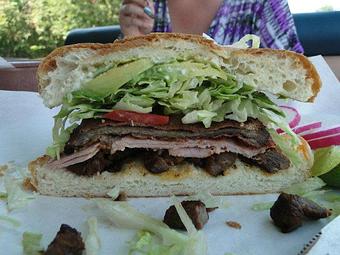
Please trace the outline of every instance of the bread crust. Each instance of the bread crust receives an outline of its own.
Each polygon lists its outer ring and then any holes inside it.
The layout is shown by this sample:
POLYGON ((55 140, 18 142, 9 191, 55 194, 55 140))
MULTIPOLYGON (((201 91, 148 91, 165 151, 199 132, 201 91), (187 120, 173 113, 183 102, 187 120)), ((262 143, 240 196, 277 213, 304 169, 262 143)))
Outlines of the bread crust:
POLYGON ((308 100, 309 102, 313 102, 321 86, 321 80, 313 64, 304 56, 294 52, 283 50, 278 50, 263 48, 265 49, 243 49, 221 46, 210 40, 198 35, 194 35, 174 33, 152 33, 147 35, 134 37, 116 41, 110 44, 88 43, 84 43, 65 46, 58 48, 53 51, 46 57, 39 66, 37 71, 38 85, 38 89, 40 93, 48 84, 43 83, 43 76, 56 68, 56 58, 63 56, 69 52, 79 49, 88 49, 95 50, 97 55, 104 55, 120 51, 125 51, 143 46, 149 45, 160 40, 179 41, 188 41, 205 47, 210 51, 217 53, 222 58, 224 57, 226 52, 231 52, 235 55, 249 55, 257 56, 266 54, 269 55, 275 55, 280 58, 292 58, 298 67, 301 64, 306 71, 307 79, 311 79, 313 82, 312 87, 313 95, 308 100))
POLYGON ((313 96, 309 98, 308 102, 314 102, 314 100, 320 90, 322 83, 319 75, 315 67, 309 60, 307 57, 301 54, 292 51, 284 50, 280 50, 265 48, 260 48, 258 49, 254 48, 250 48, 248 49, 238 50, 233 52, 232 54, 235 55, 249 55, 258 56, 267 54, 268 55, 275 55, 279 57, 280 58, 290 58, 294 59, 297 67, 301 65, 302 65, 305 70, 307 75, 307 79, 311 79, 313 82, 312 86, 313 96))
POLYGON ((221 47, 216 44, 211 40, 206 39, 202 36, 185 34, 175 33, 152 33, 144 36, 140 36, 132 37, 120 40, 117 40, 112 43, 107 44, 93 43, 83 43, 64 46, 58 48, 54 50, 47 56, 44 59, 39 66, 37 72, 38 83, 39 92, 44 88, 41 77, 45 74, 55 69, 56 65, 56 58, 63 56, 67 53, 74 50, 79 49, 87 49, 96 50, 97 55, 103 55, 120 51, 124 51, 146 45, 161 40, 173 40, 178 41, 182 40, 189 41, 205 46, 213 50, 221 50, 221 47))
POLYGON ((277 192, 297 182, 303 181, 309 177, 309 168, 302 164, 299 168, 292 166, 288 169, 280 171, 274 174, 267 173, 254 166, 250 166, 240 161, 236 162, 235 166, 225 170, 223 176, 213 177, 201 169, 197 168, 191 164, 187 163, 174 167, 163 173, 159 174, 153 174, 146 170, 140 162, 136 161, 125 164, 122 170, 114 173, 106 172, 90 177, 77 175, 65 169, 48 169, 46 164, 51 159, 47 156, 42 156, 31 162, 29 166, 32 176, 31 183, 42 195, 65 196, 98 197, 105 197, 107 192, 117 185, 121 186, 121 191, 126 193, 130 197, 146 197, 178 195, 187 195, 194 194, 200 191, 208 189, 213 195, 230 195, 253 194, 259 194, 271 192, 277 192), (252 181, 253 188, 249 188, 247 184, 242 184, 249 182, 249 176, 252 181))

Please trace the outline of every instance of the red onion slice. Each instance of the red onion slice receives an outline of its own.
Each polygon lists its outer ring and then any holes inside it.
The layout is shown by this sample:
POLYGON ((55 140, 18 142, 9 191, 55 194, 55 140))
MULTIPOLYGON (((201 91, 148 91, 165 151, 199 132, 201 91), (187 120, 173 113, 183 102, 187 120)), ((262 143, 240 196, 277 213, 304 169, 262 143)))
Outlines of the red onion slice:
POLYGON ((334 128, 333 128, 316 132, 308 134, 302 135, 303 138, 308 141, 309 140, 311 140, 325 137, 335 135, 340 133, 340 127, 336 127, 334 128))
POLYGON ((313 150, 320 148, 327 147, 334 145, 340 145, 340 134, 336 134, 336 135, 329 136, 327 137, 323 137, 319 139, 316 139, 308 141, 308 142, 310 146, 313 150))
MULTIPOLYGON (((289 106, 280 106, 281 108, 285 110, 285 111, 289 118, 289 114, 290 115, 292 116, 290 121, 289 122, 289 126, 290 128, 294 128, 299 124, 301 120, 301 116, 298 111, 294 108, 289 106)), ((284 131, 281 129, 277 129, 278 134, 279 133, 283 133, 284 131)))
POLYGON ((294 129, 292 130, 297 134, 298 134, 308 131, 315 129, 320 128, 322 124, 321 122, 314 122, 316 123, 312 123, 297 127, 294 129))

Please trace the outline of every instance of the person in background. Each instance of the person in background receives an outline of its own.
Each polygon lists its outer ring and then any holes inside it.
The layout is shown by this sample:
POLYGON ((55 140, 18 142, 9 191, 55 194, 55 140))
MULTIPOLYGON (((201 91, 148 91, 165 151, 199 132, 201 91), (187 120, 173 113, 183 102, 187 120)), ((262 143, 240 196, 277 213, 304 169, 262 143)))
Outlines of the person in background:
POLYGON ((147 34, 151 32, 172 32, 196 34, 200 34, 205 33, 214 39, 217 43, 226 45, 234 43, 247 34, 254 34, 259 36, 261 40, 261 47, 291 50, 296 52, 303 53, 303 48, 298 38, 291 12, 288 5, 287 0, 154 0, 154 2, 147 0, 123 0, 120 11, 119 18, 121 29, 124 36, 128 37, 147 34), (151 11, 151 15, 146 15, 145 7, 151 11))

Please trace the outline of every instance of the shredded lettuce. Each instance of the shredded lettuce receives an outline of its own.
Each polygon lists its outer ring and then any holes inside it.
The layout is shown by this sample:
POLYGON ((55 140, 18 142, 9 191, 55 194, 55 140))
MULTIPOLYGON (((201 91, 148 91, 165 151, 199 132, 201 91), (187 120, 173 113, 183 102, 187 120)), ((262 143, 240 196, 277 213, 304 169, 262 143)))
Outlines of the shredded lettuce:
MULTIPOLYGON (((314 178, 310 178, 303 182, 291 185, 291 186, 283 190, 282 191, 289 194, 299 195, 312 200, 316 202, 321 204, 321 202, 319 201, 325 201, 324 196, 323 196, 325 192, 324 190, 319 190, 322 188, 326 185, 321 179, 317 177, 312 177, 314 178), (318 200, 319 196, 322 199, 318 200)), ((261 203, 256 203, 252 205, 251 209, 255 211, 260 211, 269 210, 275 202, 259 202, 261 203)))
POLYGON ((224 202, 222 197, 218 196, 214 196, 211 194, 206 190, 202 191, 201 191, 194 195, 178 198, 177 199, 178 203, 180 201, 200 201, 204 203, 207 209, 208 208, 227 208, 228 206, 226 202, 224 202))
POLYGON ((9 223, 14 227, 16 227, 14 228, 20 227, 21 224, 20 221, 16 220, 15 218, 4 215, 0 215, 0 221, 3 221, 9 223))
POLYGON ((7 198, 7 193, 4 192, 0 192, 0 200, 6 200, 7 198))
POLYGON ((107 193, 108 197, 109 195, 112 200, 113 200, 117 199, 120 193, 120 189, 118 185, 117 185, 108 192, 107 193))
POLYGON ((277 133, 275 129, 271 128, 267 129, 271 136, 271 137, 275 143, 290 160, 295 166, 298 166, 302 162, 306 160, 304 157, 297 149, 298 144, 295 143, 295 140, 291 139, 287 139, 287 137, 285 137, 277 133))
POLYGON ((255 211, 263 211, 268 210, 273 206, 274 202, 262 202, 260 203, 256 203, 252 205, 251 209, 255 211))
POLYGON ((191 230, 190 234, 184 234, 169 228, 168 226, 161 221, 155 219, 138 211, 127 203, 125 202, 119 202, 109 201, 105 199, 97 199, 97 205, 104 213, 117 227, 148 231, 149 235, 143 231, 137 241, 130 243, 130 254, 135 254, 134 252, 140 252, 136 254, 165 254, 187 255, 191 254, 202 255, 206 254, 206 244, 203 233, 202 231, 191 230), (149 253, 145 253, 145 250, 154 251, 149 253), (162 251, 167 250, 168 253, 162 253, 162 251), (154 243, 158 238, 159 242, 154 243))
POLYGON ((87 220, 88 228, 88 232, 87 236, 85 240, 85 245, 86 255, 95 255, 99 254, 99 252, 101 245, 100 239, 97 232, 97 221, 96 217, 91 217, 87 220))
POLYGON ((7 207, 9 211, 11 211, 15 209, 21 208, 25 206, 36 197, 35 196, 34 194, 23 191, 21 187, 20 182, 9 176, 5 176, 4 179, 4 183, 7 194, 7 207))
POLYGON ((41 244, 42 234, 39 233, 25 232, 23 234, 22 244, 23 246, 23 254, 26 255, 42 255, 43 253, 43 249, 41 246, 41 244))
POLYGON ((112 110, 97 108, 100 104, 81 103, 77 103, 80 99, 76 97, 72 97, 64 100, 64 104, 59 112, 54 118, 54 126, 52 132, 53 144, 46 149, 46 154, 53 158, 59 158, 60 154, 64 149, 64 147, 74 129, 78 126, 78 122, 84 119, 94 118, 106 112, 110 112, 112 110))
POLYGON ((305 181, 301 183, 294 184, 288 188, 283 190, 283 191, 287 193, 292 194, 303 196, 308 193, 319 189, 327 185, 326 184, 326 183, 319 178, 317 177, 312 177, 314 178, 310 178, 305 181))
POLYGON ((139 230, 141 231, 138 231, 135 238, 129 242, 129 255, 176 255, 180 254, 180 249, 175 245, 166 245, 162 244, 155 234, 152 233, 144 230, 139 230))
POLYGON ((254 48, 259 48, 260 46, 260 38, 257 36, 252 34, 248 34, 244 36, 238 41, 231 45, 234 47, 241 48, 249 48, 248 41, 252 41, 252 43, 251 47, 254 48))

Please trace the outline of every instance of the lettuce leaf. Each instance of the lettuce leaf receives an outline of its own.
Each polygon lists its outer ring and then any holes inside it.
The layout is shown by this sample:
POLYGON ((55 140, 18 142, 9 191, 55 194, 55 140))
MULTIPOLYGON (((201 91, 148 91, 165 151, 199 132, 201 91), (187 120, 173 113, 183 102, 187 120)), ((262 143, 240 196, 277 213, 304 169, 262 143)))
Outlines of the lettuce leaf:
POLYGON ((10 224, 14 227, 16 227, 14 228, 20 227, 21 223, 17 219, 4 215, 0 215, 0 221, 2 221, 6 222, 10 224))
POLYGON ((314 155, 314 164, 311 171, 313 176, 319 176, 324 174, 330 171, 334 168, 340 164, 340 146, 329 146, 331 147, 322 148, 315 150, 314 155))
POLYGON ((28 232, 24 232, 23 235, 22 243, 23 247, 23 254, 26 255, 42 255, 43 253, 43 249, 41 246, 41 244, 42 234, 38 233, 28 232))
POLYGON ((91 217, 87 220, 88 228, 88 233, 85 240, 85 245, 86 255, 95 255, 99 254, 99 252, 101 245, 100 239, 97 232, 97 218, 95 217, 91 217))
POLYGON ((154 234, 145 230, 142 230, 138 231, 135 238, 129 242, 129 255, 178 255, 180 251, 178 247, 175 245, 167 245, 161 244, 161 243, 158 237, 154 234))
POLYGON ((268 210, 273 206, 274 202, 259 202, 261 203, 256 203, 251 206, 251 209, 254 211, 263 211, 268 210))
POLYGON ((23 191, 20 185, 20 182, 9 176, 5 176, 4 179, 4 183, 7 194, 7 207, 9 211, 10 211, 24 207, 31 201, 36 198, 35 194, 30 193, 23 191))
POLYGON ((317 177, 312 177, 314 178, 310 178, 303 182, 292 185, 288 188, 284 190, 283 191, 287 193, 292 194, 303 196, 309 193, 310 192, 317 190, 327 185, 326 184, 326 183, 319 178, 317 177))

